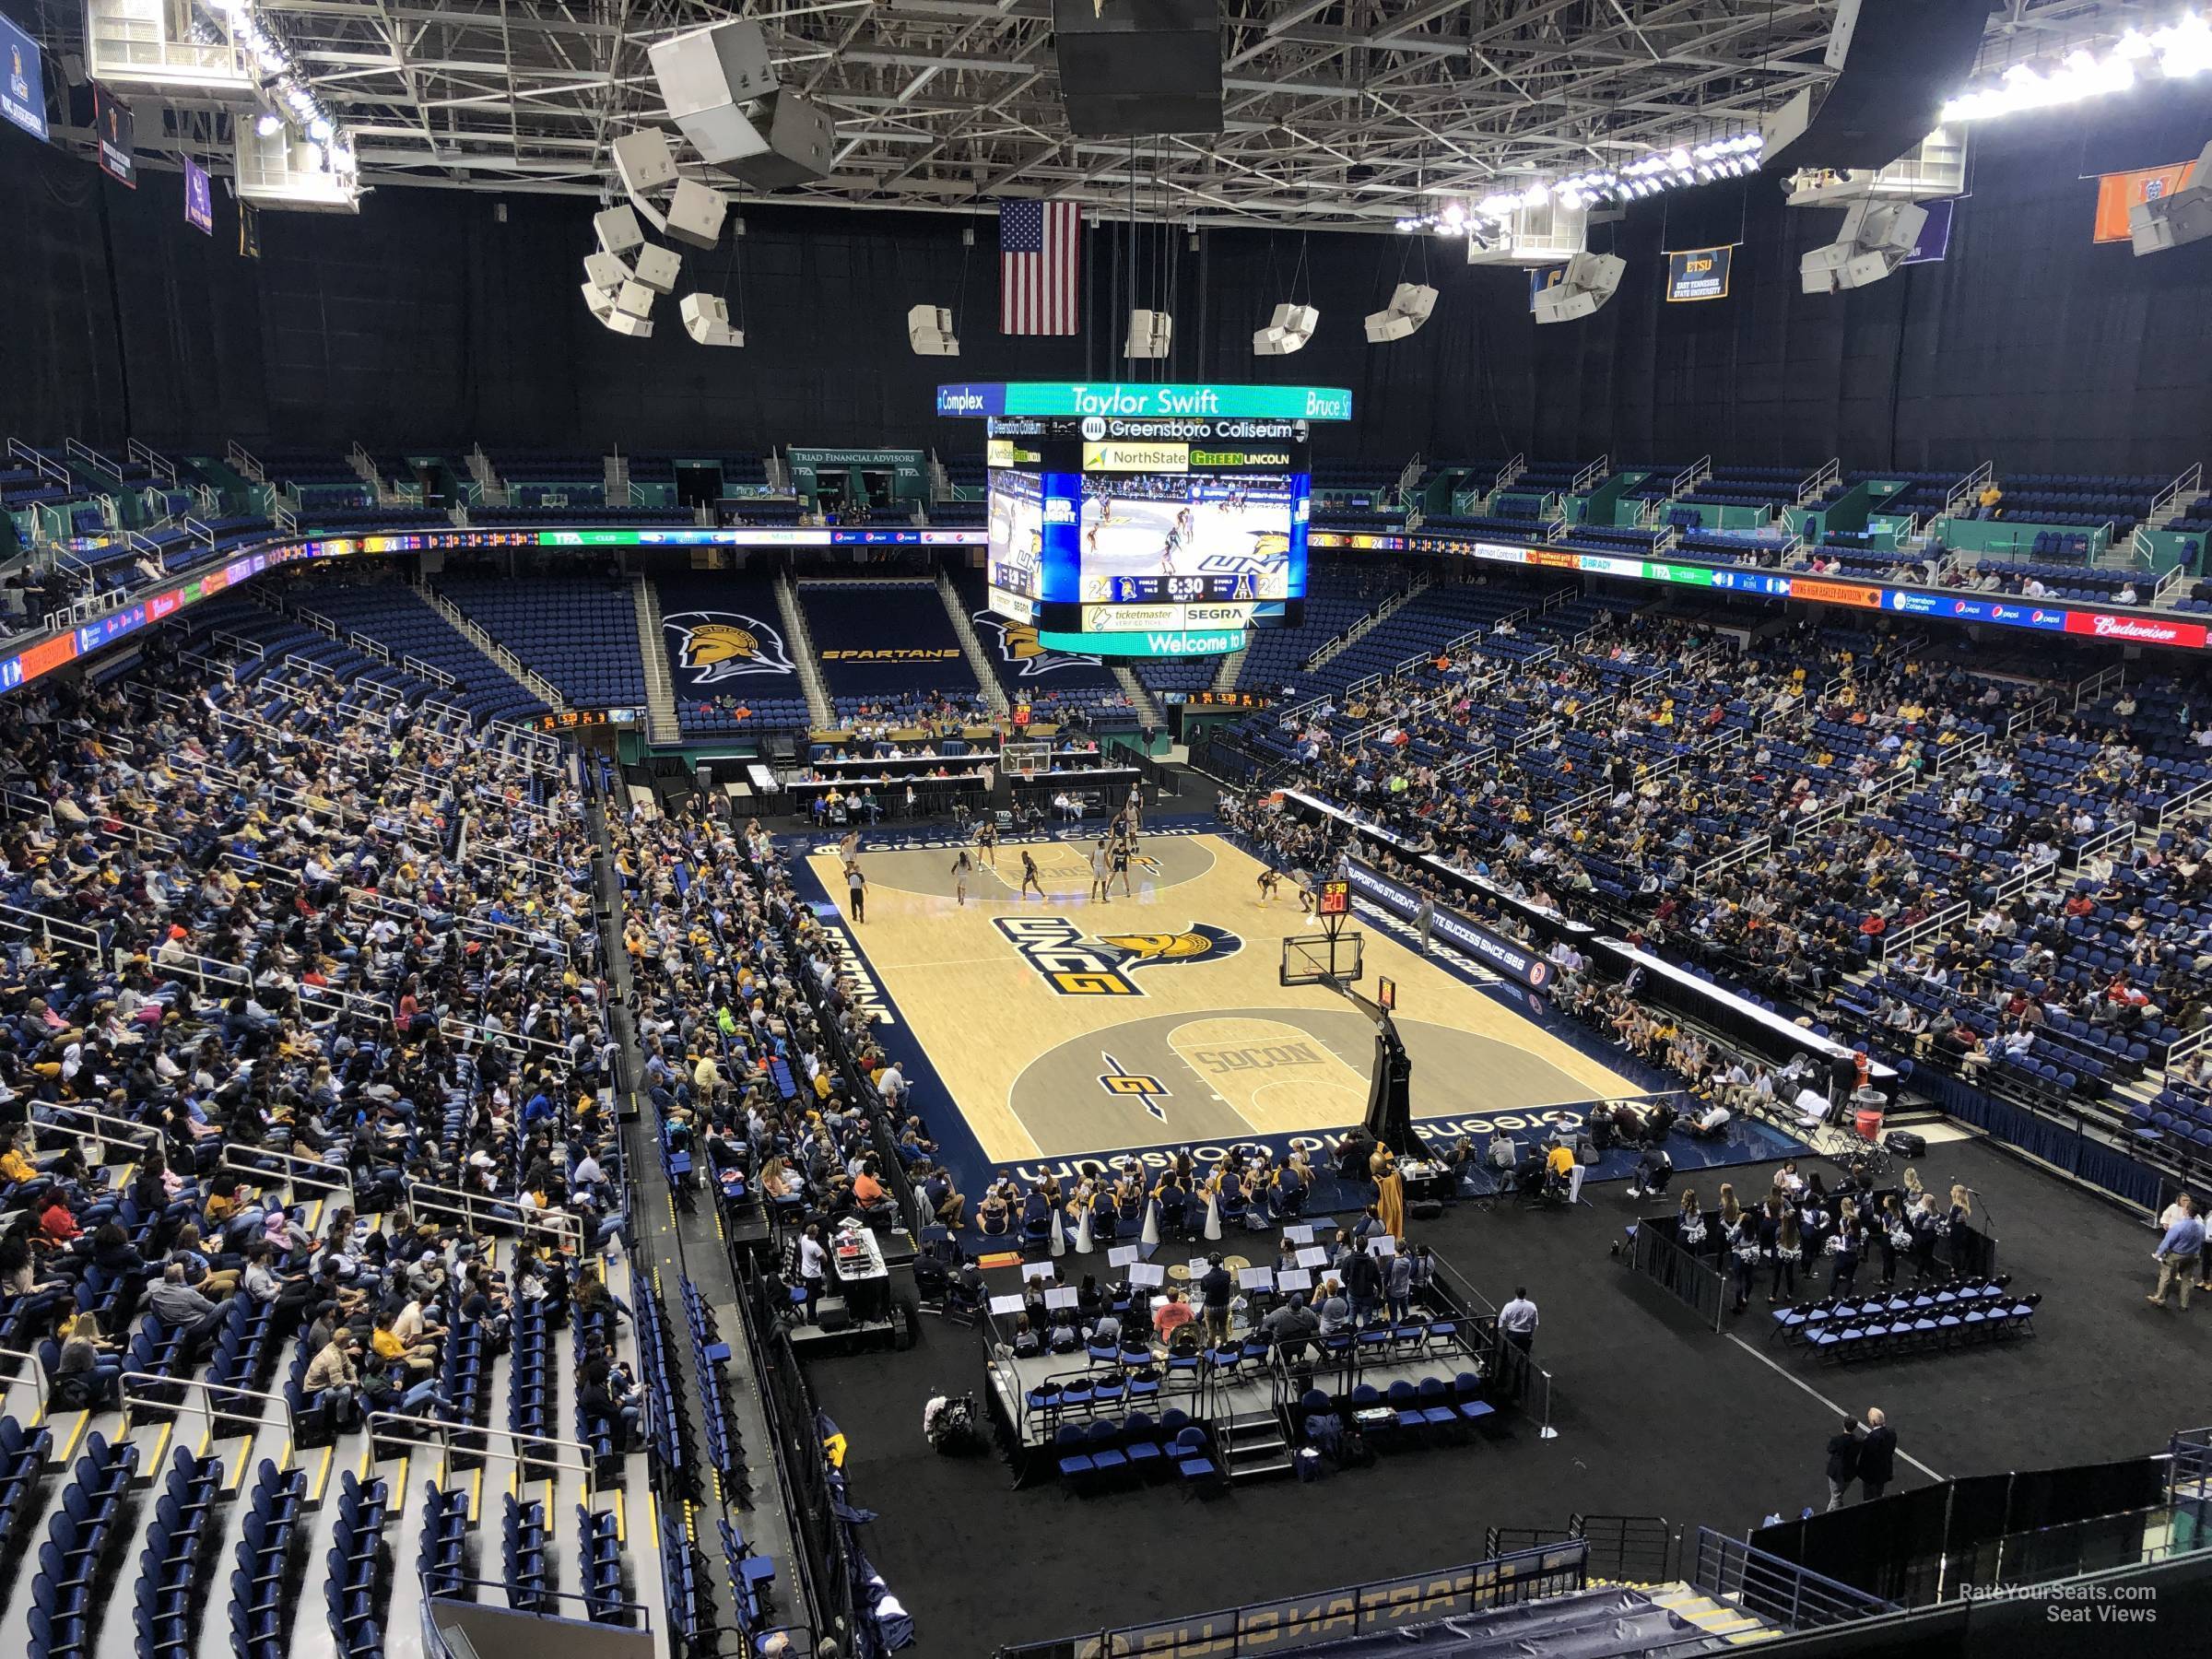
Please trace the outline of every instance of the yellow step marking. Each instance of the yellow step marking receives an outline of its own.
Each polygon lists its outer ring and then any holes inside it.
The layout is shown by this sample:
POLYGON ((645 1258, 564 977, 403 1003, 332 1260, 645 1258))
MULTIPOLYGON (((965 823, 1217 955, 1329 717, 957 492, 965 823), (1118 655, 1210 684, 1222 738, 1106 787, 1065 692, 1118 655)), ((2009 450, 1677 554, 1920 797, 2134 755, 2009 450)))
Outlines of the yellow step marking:
POLYGON ((89 1425, 90 1412, 81 1412, 76 1415, 76 1422, 65 1441, 59 1460, 64 1466, 71 1465, 75 1461, 79 1445, 89 1425))

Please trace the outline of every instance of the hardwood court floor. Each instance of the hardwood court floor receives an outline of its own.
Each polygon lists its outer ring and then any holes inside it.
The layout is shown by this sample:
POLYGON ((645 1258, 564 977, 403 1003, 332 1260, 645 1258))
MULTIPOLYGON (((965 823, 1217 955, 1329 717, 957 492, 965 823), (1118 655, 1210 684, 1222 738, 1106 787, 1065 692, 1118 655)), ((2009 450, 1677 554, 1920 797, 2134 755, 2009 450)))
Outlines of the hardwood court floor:
MULTIPOLYGON (((1291 897, 1260 902, 1257 862, 1217 836, 1147 836, 1131 877, 1135 896, 1091 901, 1083 845, 1054 841, 1007 844, 969 878, 969 902, 957 903, 947 849, 862 851, 868 920, 853 924, 837 857, 817 853, 812 866, 992 1163, 1315 1132, 1357 1124, 1366 1109, 1373 1026, 1344 999, 1323 988, 1279 986, 1282 939, 1320 931, 1291 897), (1046 898, 1019 897, 1022 844, 1035 855, 1046 898)), ((1364 924, 1367 991, 1380 974, 1398 982, 1398 1026, 1412 1060, 1415 1117, 1526 1109, 1636 1093, 1638 1087, 1368 924, 1364 924)))

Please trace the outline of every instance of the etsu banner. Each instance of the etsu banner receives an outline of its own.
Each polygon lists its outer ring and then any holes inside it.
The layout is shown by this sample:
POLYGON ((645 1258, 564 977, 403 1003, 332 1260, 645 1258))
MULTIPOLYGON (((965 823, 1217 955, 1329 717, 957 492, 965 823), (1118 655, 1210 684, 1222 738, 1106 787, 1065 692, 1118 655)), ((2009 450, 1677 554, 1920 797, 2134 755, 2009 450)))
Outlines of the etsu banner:
MULTIPOLYGON (((1431 934, 1477 963, 1530 990, 1547 990, 1558 970, 1544 956, 1478 925, 1455 910, 1438 903, 1432 909, 1431 934)), ((1354 891, 1402 920, 1412 921, 1419 909, 1419 895, 1360 860, 1349 860, 1347 873, 1354 891)))
POLYGON ((49 139, 42 85, 42 62, 40 49, 28 34, 6 17, 0 14, 0 116, 43 142, 49 139))
POLYGON ((1666 300, 1670 302, 1707 300, 1725 298, 1729 291, 1733 250, 1731 245, 1669 253, 1666 300))

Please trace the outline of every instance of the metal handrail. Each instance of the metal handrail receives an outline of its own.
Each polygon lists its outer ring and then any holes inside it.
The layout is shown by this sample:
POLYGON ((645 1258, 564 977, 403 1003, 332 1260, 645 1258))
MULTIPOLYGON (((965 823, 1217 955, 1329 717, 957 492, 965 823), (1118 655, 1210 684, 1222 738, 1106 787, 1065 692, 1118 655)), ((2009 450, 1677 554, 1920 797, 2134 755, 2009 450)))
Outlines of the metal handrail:
POLYGON ((1692 1583, 1708 1594, 1791 1630, 1818 1629, 1901 1610, 1897 1605, 1759 1549, 1746 1542, 1700 1527, 1695 1550, 1692 1583))
POLYGON ((218 1414, 240 1418, 243 1413, 219 1413, 214 1396, 257 1400, 276 1407, 289 1443, 298 1444, 297 1426, 290 1406, 282 1394, 196 1379, 128 1371, 118 1379, 126 1435, 134 1410, 158 1411, 182 1416, 196 1399, 211 1439, 218 1414), (133 1395, 132 1384, 166 1391, 182 1391, 182 1397, 174 1400, 133 1395))
MULTIPOLYGON (((516 1587, 508 1581, 481 1579, 453 1572, 423 1572, 418 1574, 421 1598, 426 1609, 442 1599, 471 1606, 492 1598, 477 1595, 478 1591, 496 1590, 503 1598, 517 1594, 516 1587)), ((540 1602, 574 1603, 585 1609, 584 1617, 594 1623, 606 1624, 602 1613, 608 1608, 629 1617, 616 1622, 615 1629, 652 1630, 651 1606, 645 1603, 624 1599, 597 1603, 581 1593, 547 1586, 527 1593, 540 1602)), ((444 1649, 445 1659, 459 1659, 449 1647, 444 1649)), ((794 1653, 808 1651, 794 1648, 794 1653)), ((548 1516, 548 1527, 555 1524, 548 1516)))
POLYGON ((596 1460, 589 1447, 579 1441, 544 1435, 527 1435, 492 1426, 471 1423, 450 1423, 441 1419, 387 1411, 370 1412, 364 1424, 373 1442, 380 1425, 398 1425, 439 1441, 453 1452, 453 1436, 465 1436, 472 1442, 458 1449, 467 1455, 515 1464, 518 1472, 527 1463, 578 1475, 582 1481, 585 1507, 594 1507, 596 1496, 596 1460), (518 1450, 497 1450, 481 1442, 488 1438, 511 1442, 518 1450), (561 1452, 576 1453, 578 1461, 571 1465, 559 1458, 561 1452))
POLYGON ((225 1143, 218 1160, 219 1169, 252 1179, 258 1185, 268 1185, 274 1177, 288 1188, 286 1207, 300 1203, 299 1189, 303 1180, 319 1182, 312 1194, 322 1199, 340 1194, 347 1208, 359 1208, 350 1171, 346 1165, 326 1163, 267 1147, 252 1147, 225 1143), (276 1159, 285 1167, 279 1171, 270 1169, 252 1159, 276 1159))
POLYGON ((580 1255, 582 1234, 582 1219, 571 1213, 555 1211, 535 1212, 525 1218, 518 1197, 494 1197, 415 1181, 406 1189, 406 1201, 410 1211, 419 1217, 441 1215, 461 1220, 472 1233, 491 1226, 543 1234, 554 1241, 556 1247, 580 1255))
POLYGON ((10 904, 0 903, 0 932, 18 932, 26 935, 41 935, 50 947, 57 937, 70 947, 98 952, 100 947, 100 932, 83 924, 10 904))
POLYGON ((29 1379, 36 1388, 39 1404, 38 1417, 43 1420, 51 1393, 51 1382, 38 1356, 30 1350, 0 1347, 0 1361, 21 1361, 15 1373, 0 1383, 0 1395, 16 1383, 29 1379))

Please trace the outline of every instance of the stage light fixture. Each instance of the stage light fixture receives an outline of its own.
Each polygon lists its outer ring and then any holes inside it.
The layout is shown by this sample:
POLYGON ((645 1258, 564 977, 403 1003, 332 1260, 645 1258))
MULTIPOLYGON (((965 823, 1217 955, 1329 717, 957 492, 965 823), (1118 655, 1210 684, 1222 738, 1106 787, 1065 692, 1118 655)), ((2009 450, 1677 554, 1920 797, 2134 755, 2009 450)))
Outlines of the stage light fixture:
POLYGON ((1559 281, 1536 292, 1532 307, 1536 324, 1547 324, 1577 320, 1592 315, 1612 297, 1625 270, 1625 261, 1615 255, 1583 252, 1573 256, 1566 263, 1559 281))
POLYGON ((1318 324, 1319 313, 1315 307, 1285 302, 1275 307, 1268 324, 1254 333, 1252 345, 1255 355, 1269 356, 1290 355, 1303 348, 1311 340, 1318 324))
POLYGON ((741 348, 745 343, 744 333, 730 326, 726 302, 721 296, 694 291, 679 301, 679 313, 686 331, 696 343, 714 347, 741 348))
POLYGON ((627 206, 617 205, 595 214, 594 220, 594 235, 601 252, 613 254, 623 254, 642 245, 644 238, 634 211, 627 206))
POLYGON ((949 309, 922 303, 912 306, 908 312, 907 324, 910 347, 914 354, 928 357, 952 357, 959 355, 959 343, 954 332, 954 320, 949 309))
POLYGON ((1911 255, 1927 217, 1926 209, 1912 202, 1864 199, 1850 205, 1838 241, 1806 253, 1800 259, 1801 290, 1808 294, 1829 293, 1869 286, 1894 273, 1911 255))
POLYGON ((1124 355, 1126 359, 1159 359, 1169 356, 1172 331, 1172 317, 1166 312, 1141 310, 1131 311, 1124 355))
POLYGON ((2194 161, 2185 187, 2130 206, 2129 224, 2133 252, 2138 256, 2171 250, 2212 237, 2212 143, 2208 143, 2194 161))
POLYGON ((1384 343, 1403 339, 1418 331, 1432 314, 1439 293, 1434 287, 1412 283, 1398 283, 1386 308, 1364 318, 1365 335, 1370 343, 1384 343))

